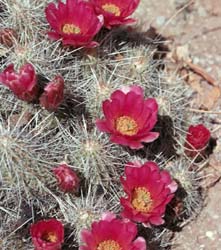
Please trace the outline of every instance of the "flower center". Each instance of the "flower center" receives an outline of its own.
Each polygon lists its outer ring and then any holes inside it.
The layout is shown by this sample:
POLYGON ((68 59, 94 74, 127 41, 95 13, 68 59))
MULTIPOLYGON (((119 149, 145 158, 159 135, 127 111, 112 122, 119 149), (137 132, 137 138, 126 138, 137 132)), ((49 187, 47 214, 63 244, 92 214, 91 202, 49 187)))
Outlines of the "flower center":
POLYGON ((106 240, 102 242, 98 245, 97 250, 121 250, 121 247, 120 246, 116 241, 112 240, 106 240))
POLYGON ((79 27, 74 25, 75 24, 64 24, 62 28, 62 32, 69 35, 70 34, 78 34, 82 31, 81 30, 79 27))
POLYGON ((125 135, 131 136, 135 135, 138 131, 138 126, 136 121, 132 118, 128 116, 123 116, 118 118, 117 117, 116 124, 116 130, 122 134, 125 135))
POLYGON ((149 193, 145 187, 137 187, 139 188, 135 188, 132 195, 132 205, 137 211, 141 212, 145 212, 145 213, 149 212, 153 204, 150 193, 149 193))
POLYGON ((121 12, 119 7, 114 4, 107 4, 109 3, 102 5, 102 9, 105 11, 110 13, 116 16, 120 16, 121 12))
POLYGON ((44 234, 42 238, 44 241, 53 243, 57 242, 57 237, 55 233, 53 232, 48 232, 44 234))

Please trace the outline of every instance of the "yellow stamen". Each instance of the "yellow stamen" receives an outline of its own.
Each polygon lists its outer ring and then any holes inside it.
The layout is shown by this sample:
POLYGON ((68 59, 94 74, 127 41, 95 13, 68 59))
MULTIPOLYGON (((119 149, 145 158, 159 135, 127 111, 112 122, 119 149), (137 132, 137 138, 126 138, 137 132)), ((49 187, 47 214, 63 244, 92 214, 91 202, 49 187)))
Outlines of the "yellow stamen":
POLYGON ((118 118, 117 118, 116 122, 115 126, 116 124, 116 130, 122 134, 123 135, 133 136, 134 135, 138 132, 138 125, 136 121, 132 118, 128 116, 123 116, 118 118))
POLYGON ((119 7, 114 4, 107 4, 109 3, 102 5, 102 9, 105 11, 110 13, 116 16, 120 16, 121 12, 119 7))
POLYGON ((118 243, 116 241, 112 240, 106 240, 102 242, 98 245, 97 250, 120 250, 122 249, 118 243))
POLYGON ((81 29, 77 26, 76 26, 73 24, 64 24, 62 28, 62 32, 64 32, 64 33, 69 35, 70 34, 77 34, 81 33, 81 29))
POLYGON ((145 187, 139 187, 134 189, 132 197, 132 205, 136 210, 140 212, 144 212, 146 213, 150 211, 152 207, 153 203, 152 199, 150 194, 145 187))
POLYGON ((44 239, 42 240, 53 243, 57 242, 57 237, 55 233, 53 232, 50 232, 46 233, 45 236, 44 234, 42 238, 44 239))

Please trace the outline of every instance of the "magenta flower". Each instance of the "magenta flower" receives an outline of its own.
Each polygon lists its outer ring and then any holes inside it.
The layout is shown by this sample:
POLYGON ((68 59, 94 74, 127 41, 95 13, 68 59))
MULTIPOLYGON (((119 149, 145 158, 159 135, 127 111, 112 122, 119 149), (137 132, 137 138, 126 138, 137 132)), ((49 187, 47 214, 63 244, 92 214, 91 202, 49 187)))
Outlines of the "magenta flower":
POLYGON ((46 17, 53 31, 48 32, 49 37, 55 40, 63 39, 62 40, 63 45, 71 45, 75 47, 93 47, 99 44, 93 40, 94 37, 100 30, 103 24, 103 16, 97 16, 94 11, 93 6, 88 2, 81 0, 66 0, 66 4, 59 0, 57 6, 53 3, 51 3, 45 8, 46 17))
POLYGON ((30 231, 32 239, 33 245, 35 246, 35 250, 61 250, 61 247, 64 240, 64 230, 63 226, 61 222, 55 219, 51 219, 47 220, 43 220, 39 221, 31 226, 30 231))
POLYGON ((139 4, 140 0, 91 0, 91 1, 94 5, 96 13, 98 14, 102 14, 104 17, 104 23, 105 27, 110 28, 113 26, 117 26, 119 25, 132 23, 136 20, 128 17, 129 16, 135 11, 139 4))
POLYGON ((19 99, 29 102, 34 100, 37 96, 38 93, 37 82, 36 74, 34 68, 31 64, 28 63, 21 67, 18 73, 14 70, 14 65, 12 64, 6 67, 6 69, 1 73, 0 74, 0 82, 4 85, 8 87, 19 99))
POLYGON ((44 92, 41 96, 40 98, 40 102, 41 106, 50 111, 55 111, 61 103, 63 101, 64 95, 64 81, 62 77, 60 76, 56 76, 52 81, 48 83, 48 85, 44 88, 44 92))
POLYGON ((80 250, 146 250, 146 244, 145 240, 141 237, 135 238, 137 234, 137 229, 135 224, 131 222, 127 221, 128 222, 118 219, 116 219, 114 215, 110 213, 106 213, 100 221, 92 223, 91 230, 85 230, 87 229, 82 230, 81 235, 81 240, 83 244, 80 246, 80 250))
POLYGON ((133 163, 127 163, 125 170, 125 178, 121 177, 121 182, 127 197, 120 200, 121 204, 123 208, 122 216, 136 222, 140 222, 148 225, 150 224, 159 225, 164 223, 163 217, 165 212, 166 206, 171 200, 174 196, 174 193, 177 189, 177 183, 172 180, 168 172, 164 170, 161 171, 156 163, 152 162, 147 162, 142 165, 138 162, 133 163))
POLYGON ((95 121, 99 130, 111 134, 110 140, 115 143, 123 145, 128 146, 132 149, 139 149, 143 147, 142 141, 148 143, 153 141, 159 137, 159 133, 155 132, 150 132, 153 128, 157 121, 158 106, 155 99, 152 98, 144 99, 143 92, 142 88, 138 86, 134 86, 130 87, 125 87, 112 93, 110 100, 103 101, 103 111, 105 119, 95 121))

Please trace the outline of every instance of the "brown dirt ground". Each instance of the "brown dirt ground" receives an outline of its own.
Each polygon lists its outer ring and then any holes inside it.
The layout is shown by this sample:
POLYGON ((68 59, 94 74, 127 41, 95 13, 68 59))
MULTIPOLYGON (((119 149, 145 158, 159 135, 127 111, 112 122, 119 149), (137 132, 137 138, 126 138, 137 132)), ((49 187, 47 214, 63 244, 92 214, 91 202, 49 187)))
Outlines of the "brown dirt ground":
POLYGON ((187 56, 193 64, 199 66, 203 71, 203 76, 194 76, 194 84, 189 82, 190 86, 196 91, 200 99, 195 102, 194 107, 196 114, 202 114, 205 122, 211 129, 213 137, 218 138, 217 142, 217 146, 214 153, 209 160, 209 165, 205 170, 205 175, 209 176, 203 183, 204 187, 208 188, 208 195, 203 210, 196 220, 193 221, 188 225, 175 237, 173 250, 190 250, 194 249, 203 250, 221 250, 221 226, 220 222, 221 218, 221 184, 220 180, 221 172, 221 101, 220 93, 221 81, 221 0, 197 0, 193 1, 181 0, 141 0, 140 6, 135 14, 143 28, 144 31, 148 30, 151 26, 157 29, 158 32, 167 38, 167 43, 171 51, 175 51, 179 48, 184 49, 187 56), (205 79, 209 76, 211 81, 205 79))

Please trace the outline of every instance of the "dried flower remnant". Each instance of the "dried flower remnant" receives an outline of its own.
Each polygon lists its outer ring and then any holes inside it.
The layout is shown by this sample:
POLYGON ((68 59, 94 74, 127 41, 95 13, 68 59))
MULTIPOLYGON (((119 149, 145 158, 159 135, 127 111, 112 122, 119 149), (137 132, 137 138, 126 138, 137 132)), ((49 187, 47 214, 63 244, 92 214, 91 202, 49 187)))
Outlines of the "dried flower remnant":
POLYGON ((60 76, 56 76, 44 89, 44 93, 42 94, 40 98, 40 102, 41 106, 50 111, 55 111, 62 102, 64 97, 64 81, 62 77, 60 76))
POLYGON ((138 86, 132 86, 130 87, 125 87, 112 93, 110 100, 105 100, 103 103, 103 111, 105 119, 96 121, 96 124, 99 130, 111 134, 110 140, 115 143, 123 145, 128 146, 132 149, 139 149, 143 147, 142 141, 148 143, 153 141, 159 137, 159 133, 155 132, 151 132, 157 121, 158 106, 154 98, 150 98, 144 99, 143 90, 138 86))
POLYGON ((126 249, 135 250, 146 250, 146 244, 145 239, 141 237, 135 238, 137 234, 137 229, 135 224, 131 222, 127 221, 128 222, 116 218, 114 214, 109 212, 102 215, 102 219, 96 222, 92 222, 91 230, 85 230, 87 229, 82 230, 81 235, 81 240, 83 244, 80 246, 80 250, 89 250, 93 249, 100 250, 122 250, 126 249))
POLYGON ((80 181, 77 175, 69 166, 65 164, 62 164, 55 168, 53 168, 53 172, 57 178, 60 189, 65 192, 74 192, 78 190, 80 181))
POLYGON ((0 43, 7 47, 9 47, 9 48, 13 46, 14 39, 16 39, 17 35, 15 30, 10 28, 3 28, 5 29, 1 29, 0 32, 0 43))
POLYGON ((171 179, 170 175, 167 171, 163 170, 161 171, 156 163, 152 162, 147 162, 143 165, 138 162, 128 163, 125 169, 125 178, 121 177, 121 182, 127 197, 120 200, 121 204, 123 208, 122 216, 134 221, 143 223, 147 225, 153 224, 154 225, 160 225, 164 223, 163 217, 165 212, 166 206, 172 199, 174 197, 174 193, 177 189, 177 183, 171 179))
POLYGON ((206 148, 211 137, 210 131, 202 124, 201 124, 194 126, 190 126, 187 133, 185 147, 186 148, 185 152, 188 156, 193 157, 200 153, 202 154, 205 149, 206 148))
POLYGON ((104 17, 104 26, 110 29, 111 27, 135 22, 135 19, 131 18, 128 18, 136 9, 138 7, 140 0, 120 0, 122 1, 116 0, 92 0, 91 2, 94 4, 95 10, 97 14, 102 14, 104 17))
POLYGON ((99 44, 93 40, 94 36, 99 32, 103 24, 103 16, 97 16, 94 11, 91 3, 85 1, 79 0, 67 0, 65 4, 61 1, 58 1, 57 8, 54 3, 50 3, 45 9, 46 17, 53 31, 48 32, 49 38, 56 40, 62 39, 63 45, 71 45, 75 47, 93 47, 99 44))
POLYGON ((37 79, 34 67, 33 68, 32 64, 27 63, 21 67, 18 73, 14 70, 14 65, 12 64, 8 65, 5 70, 1 73, 0 74, 0 82, 4 85, 8 87, 19 99, 29 102, 34 100, 37 96, 38 92, 37 81, 37 79))
POLYGON ((32 239, 33 245, 35 246, 35 250, 61 250, 61 247, 64 240, 64 230, 63 226, 61 222, 55 219, 51 219, 47 220, 43 220, 39 221, 31 226, 30 231, 32 239))

